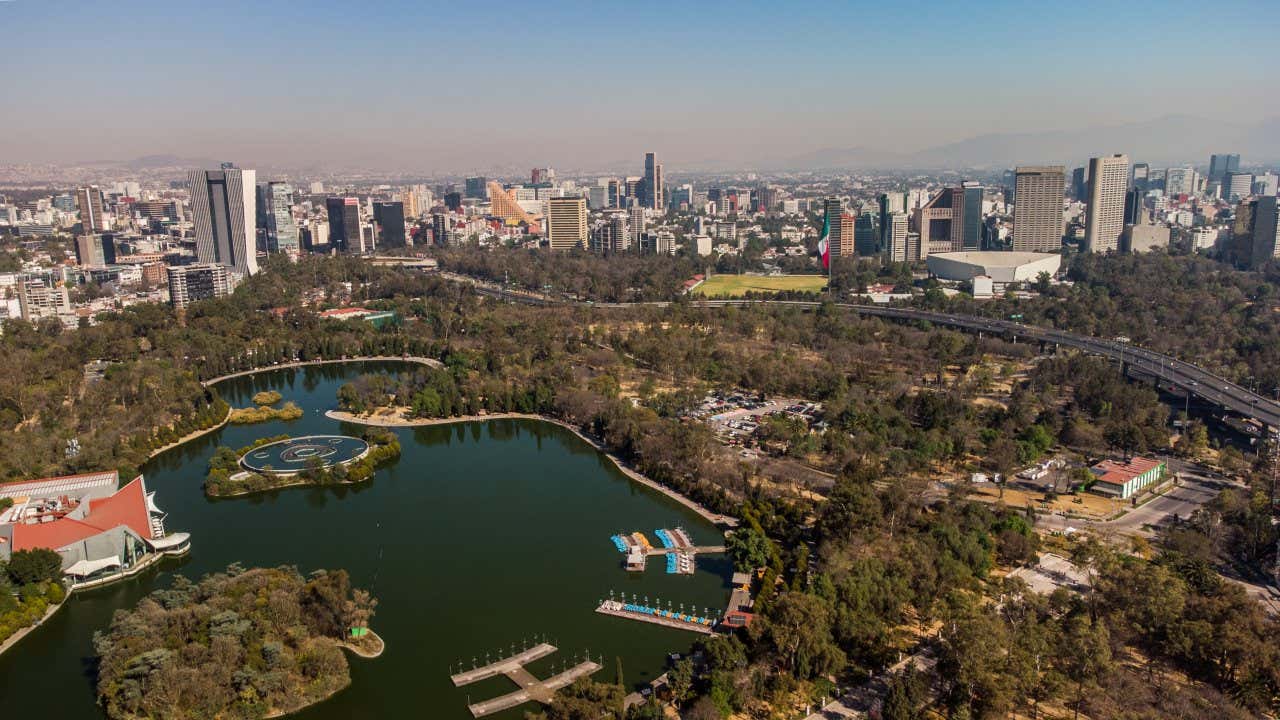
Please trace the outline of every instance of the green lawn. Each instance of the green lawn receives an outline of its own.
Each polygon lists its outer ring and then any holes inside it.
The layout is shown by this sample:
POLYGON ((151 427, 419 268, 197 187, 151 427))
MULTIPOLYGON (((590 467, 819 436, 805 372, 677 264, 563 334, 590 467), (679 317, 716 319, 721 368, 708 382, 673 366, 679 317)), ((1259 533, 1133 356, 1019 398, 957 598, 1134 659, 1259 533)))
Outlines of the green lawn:
POLYGON ((770 276, 746 275, 715 275, 704 282, 694 290, 694 294, 710 297, 718 297, 722 296, 741 297, 749 291, 769 293, 788 291, 821 291, 827 286, 827 277, 822 275, 792 275, 770 276))

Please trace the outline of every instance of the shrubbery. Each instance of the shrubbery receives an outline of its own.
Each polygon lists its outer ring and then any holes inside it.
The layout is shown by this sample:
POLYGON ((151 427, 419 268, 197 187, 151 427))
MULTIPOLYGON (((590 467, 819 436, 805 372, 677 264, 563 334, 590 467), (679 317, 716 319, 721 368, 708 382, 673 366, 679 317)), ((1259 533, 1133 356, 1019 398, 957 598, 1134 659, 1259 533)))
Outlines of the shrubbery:
POLYGON ((8 565, 0 564, 0 643, 16 632, 37 622, 42 618, 50 606, 60 603, 65 597, 66 592, 60 581, 61 558, 57 553, 46 549, 13 552, 8 565))

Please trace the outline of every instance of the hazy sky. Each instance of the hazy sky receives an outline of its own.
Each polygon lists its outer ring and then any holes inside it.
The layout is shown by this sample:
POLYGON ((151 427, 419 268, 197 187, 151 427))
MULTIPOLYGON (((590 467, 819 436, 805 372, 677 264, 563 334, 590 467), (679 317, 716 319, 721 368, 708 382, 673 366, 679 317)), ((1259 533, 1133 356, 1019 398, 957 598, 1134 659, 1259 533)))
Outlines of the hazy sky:
POLYGON ((1040 2, 774 2, 701 0, 630 2, 355 0, 124 0, 120 1, 0 0, 2 90, 6 107, 0 115, 0 163, 121 159, 157 154, 234 159, 244 164, 339 165, 444 171, 496 166, 603 167, 657 149, 670 168, 709 162, 752 162, 830 147, 862 146, 903 153, 986 133, 1075 129, 1185 113, 1251 123, 1280 114, 1274 66, 1280 18, 1275 2, 1040 2))

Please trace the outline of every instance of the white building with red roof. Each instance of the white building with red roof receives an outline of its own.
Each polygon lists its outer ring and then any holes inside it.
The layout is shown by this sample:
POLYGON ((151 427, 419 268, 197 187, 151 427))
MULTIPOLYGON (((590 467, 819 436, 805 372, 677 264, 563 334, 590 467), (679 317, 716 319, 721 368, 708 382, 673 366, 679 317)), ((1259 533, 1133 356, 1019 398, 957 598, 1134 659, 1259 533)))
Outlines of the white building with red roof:
POLYGON ((0 485, 0 496, 12 499, 12 506, 0 512, 0 559, 7 560, 14 552, 43 548, 57 551, 62 558, 62 569, 71 586, 96 585, 133 574, 161 555, 181 555, 189 550, 189 535, 185 533, 167 533, 164 524, 166 514, 158 508, 141 475, 119 489, 119 475, 113 471, 52 478, 30 482, 0 485))
POLYGON ((1094 465, 1091 470, 1097 479, 1090 489, 1097 493, 1121 499, 1128 499, 1142 490, 1157 483, 1165 476, 1166 464, 1162 461, 1141 457, 1135 457, 1127 460, 1105 460, 1094 465))

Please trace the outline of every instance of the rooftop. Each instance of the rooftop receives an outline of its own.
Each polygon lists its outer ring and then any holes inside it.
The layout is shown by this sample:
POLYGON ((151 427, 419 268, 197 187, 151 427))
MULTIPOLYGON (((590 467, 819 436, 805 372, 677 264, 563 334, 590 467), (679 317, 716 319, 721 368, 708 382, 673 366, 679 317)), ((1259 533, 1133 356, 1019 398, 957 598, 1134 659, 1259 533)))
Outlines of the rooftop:
POLYGON ((1135 457, 1126 461, 1104 460, 1092 466, 1092 472, 1097 475, 1100 482, 1121 485, 1134 478, 1150 471, 1164 463, 1153 459, 1141 457, 1135 457))

